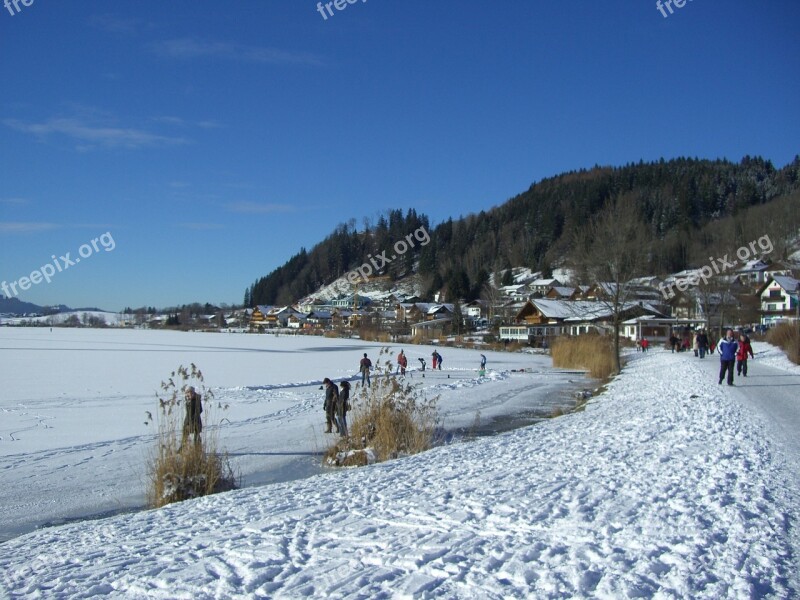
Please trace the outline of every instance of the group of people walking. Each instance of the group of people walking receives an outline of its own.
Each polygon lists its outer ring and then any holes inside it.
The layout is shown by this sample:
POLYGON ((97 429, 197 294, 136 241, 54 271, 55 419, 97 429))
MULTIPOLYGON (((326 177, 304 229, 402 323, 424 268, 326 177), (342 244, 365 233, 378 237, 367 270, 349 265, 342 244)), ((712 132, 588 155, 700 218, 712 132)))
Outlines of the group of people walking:
POLYGON ((720 341, 717 346, 717 350, 720 355, 720 364, 721 362, 718 385, 722 384, 723 379, 727 379, 727 385, 733 386, 734 377, 733 373, 735 365, 737 375, 747 377, 748 370, 747 365, 748 357, 754 358, 752 347, 748 336, 743 332, 739 333, 738 341, 734 338, 734 333, 732 329, 728 329, 725 338, 720 341))

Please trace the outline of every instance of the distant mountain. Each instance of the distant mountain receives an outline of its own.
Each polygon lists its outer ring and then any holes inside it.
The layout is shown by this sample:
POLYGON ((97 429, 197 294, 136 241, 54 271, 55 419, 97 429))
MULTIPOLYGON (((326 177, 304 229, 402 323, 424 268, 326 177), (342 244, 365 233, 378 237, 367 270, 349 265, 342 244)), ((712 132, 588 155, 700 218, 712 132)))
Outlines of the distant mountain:
POLYGON ((21 301, 17 297, 7 298, 0 294, 0 314, 9 314, 19 316, 34 314, 45 315, 52 315, 69 312, 75 310, 89 312, 103 312, 98 308, 89 308, 73 309, 66 305, 61 304, 57 305, 40 306, 33 303, 21 301))
POLYGON ((27 314, 42 314, 44 309, 43 307, 32 303, 20 301, 18 298, 7 298, 1 295, 0 296, 0 314, 9 314, 21 316, 27 314))
POLYGON ((424 226, 431 243, 418 243, 396 259, 372 271, 393 282, 415 272, 424 283, 425 296, 443 289, 449 298, 476 299, 490 275, 515 267, 525 267, 548 274, 563 264, 577 233, 610 204, 623 197, 634 200, 641 212, 641 227, 655 243, 647 256, 648 268, 654 275, 680 271, 697 263, 706 264, 709 254, 750 242, 768 233, 776 244, 773 258, 781 260, 800 223, 800 158, 777 170, 768 159, 746 156, 740 163, 685 158, 569 172, 534 183, 528 190, 493 208, 430 227, 428 218, 411 210, 405 215, 396 209, 363 231, 355 231, 355 218, 343 225, 309 251, 304 248, 282 266, 258 280, 245 291, 244 305, 287 304, 307 296, 373 258, 373 265, 386 262, 374 259, 386 251, 391 258, 396 244, 424 226))

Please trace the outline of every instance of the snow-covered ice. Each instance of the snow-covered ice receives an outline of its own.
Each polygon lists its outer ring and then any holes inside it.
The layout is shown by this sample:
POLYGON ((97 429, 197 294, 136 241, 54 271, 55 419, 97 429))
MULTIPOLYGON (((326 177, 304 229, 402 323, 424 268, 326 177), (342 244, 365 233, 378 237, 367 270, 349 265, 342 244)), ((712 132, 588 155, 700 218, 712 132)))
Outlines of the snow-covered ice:
POLYGON ((775 383, 775 369, 754 361, 749 379, 733 389, 715 384, 716 361, 658 351, 632 357, 630 366, 581 412, 495 436, 446 446, 402 460, 204 498, 150 511, 34 532, 5 542, 0 560, 0 576, 9 594, 33 597, 82 597, 105 594, 136 598, 390 598, 401 597, 496 598, 561 597, 590 598, 791 598, 799 594, 797 525, 800 508, 795 457, 776 441, 771 421, 758 411, 758 398, 785 394, 800 382, 795 376, 775 383))
MULTIPOLYGON (((152 428, 145 426, 146 411, 156 412, 155 394, 163 380, 179 365, 198 364, 218 401, 229 405, 219 437, 247 485, 286 480, 322 471, 320 453, 333 440, 323 432, 321 379, 354 377, 363 351, 376 360, 380 345, 352 340, 325 339, 316 337, 116 330, 25 328, 0 328, 0 368, 2 372, 0 403, 0 507, 0 540, 44 524, 138 508, 144 504, 145 456, 152 445, 152 428)), ((590 383, 582 375, 551 370, 547 357, 487 352, 490 370, 486 378, 478 378, 479 352, 441 347, 445 370, 426 373, 425 380, 417 370, 419 356, 430 360, 431 346, 405 346, 414 381, 424 385, 432 396, 438 394, 445 428, 471 427, 478 413, 483 424, 496 417, 539 409, 546 413, 570 403, 569 388, 590 383), (511 372, 526 368, 532 373, 511 372)))

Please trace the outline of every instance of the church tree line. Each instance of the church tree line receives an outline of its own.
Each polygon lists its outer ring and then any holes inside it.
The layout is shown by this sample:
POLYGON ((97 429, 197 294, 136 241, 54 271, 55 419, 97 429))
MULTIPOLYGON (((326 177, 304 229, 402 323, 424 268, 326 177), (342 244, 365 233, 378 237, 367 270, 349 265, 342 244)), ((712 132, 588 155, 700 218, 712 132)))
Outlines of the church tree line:
POLYGON ((575 171, 536 182, 525 192, 490 210, 446 221, 431 229, 427 217, 410 210, 405 214, 394 209, 375 224, 368 223, 358 232, 354 220, 338 226, 334 232, 310 251, 302 250, 281 267, 252 284, 245 292, 245 305, 268 304, 289 304, 330 283, 366 261, 369 254, 378 254, 423 225, 432 239, 426 246, 417 246, 386 267, 384 275, 393 281, 416 270, 422 279, 428 300, 435 291, 445 291, 449 300, 479 298, 493 273, 498 283, 506 283, 499 274, 510 267, 525 266, 550 274, 552 268, 564 265, 577 237, 601 211, 623 198, 637 206, 637 217, 644 237, 648 242, 644 272, 661 275, 707 263, 709 254, 741 246, 767 233, 772 236, 776 247, 771 258, 781 259, 800 224, 800 157, 779 170, 761 157, 746 157, 739 163, 684 158, 575 171))

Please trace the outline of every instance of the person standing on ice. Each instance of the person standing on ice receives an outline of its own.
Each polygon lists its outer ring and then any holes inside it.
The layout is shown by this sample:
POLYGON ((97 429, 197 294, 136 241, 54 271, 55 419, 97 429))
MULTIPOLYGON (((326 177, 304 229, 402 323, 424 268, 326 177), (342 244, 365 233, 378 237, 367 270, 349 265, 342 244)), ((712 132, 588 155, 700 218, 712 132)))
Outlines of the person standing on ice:
POLYGON ((397 357, 398 369, 399 373, 404 376, 406 372, 407 362, 407 358, 402 349, 397 357))
POLYGON ((187 438, 193 434, 195 444, 200 443, 200 435, 202 431, 202 421, 201 417, 202 409, 201 395, 196 392, 194 386, 188 386, 185 392, 185 404, 186 412, 183 427, 183 433, 181 445, 181 449, 185 446, 187 438))
POLYGON ((733 386, 734 369, 735 361, 738 350, 738 345, 733 336, 733 331, 728 329, 726 337, 717 344, 717 351, 720 355, 720 360, 721 364, 718 383, 720 386, 727 373, 727 385, 733 386))
POLYGON ((485 355, 481 354, 480 369, 481 370, 485 371, 487 360, 485 355))
POLYGON ((346 414, 350 409, 349 397, 350 393, 351 385, 348 381, 344 380, 340 384, 338 399, 336 403, 336 415, 339 432, 342 437, 348 437, 348 432, 346 414))
POLYGON ((421 357, 417 359, 421 362, 421 371, 424 372, 426 368, 426 362, 424 358, 421 357))
POLYGON ((739 337, 738 351, 736 357, 737 361, 736 365, 737 371, 737 375, 747 377, 747 359, 748 353, 752 359, 754 356, 749 339, 744 333, 741 333, 739 337))
POLYGON ((437 352, 434 350, 432 353, 432 369, 436 371, 437 366, 437 362, 438 356, 437 352))
POLYGON ((336 417, 336 406, 338 401, 339 393, 338 387, 327 377, 323 381, 325 388, 325 398, 323 408, 326 414, 326 428, 325 433, 332 433, 332 425, 336 425, 337 433, 339 433, 339 426, 336 417))
POLYGON ((370 371, 372 364, 366 353, 364 353, 362 358, 360 362, 360 371, 362 375, 362 386, 363 388, 365 381, 367 386, 371 387, 370 378, 370 371))

